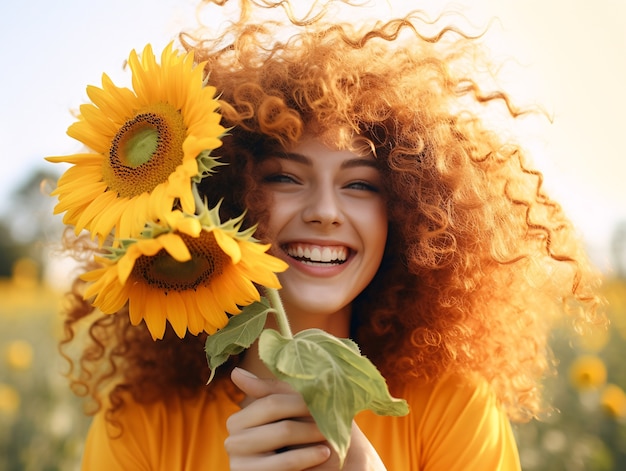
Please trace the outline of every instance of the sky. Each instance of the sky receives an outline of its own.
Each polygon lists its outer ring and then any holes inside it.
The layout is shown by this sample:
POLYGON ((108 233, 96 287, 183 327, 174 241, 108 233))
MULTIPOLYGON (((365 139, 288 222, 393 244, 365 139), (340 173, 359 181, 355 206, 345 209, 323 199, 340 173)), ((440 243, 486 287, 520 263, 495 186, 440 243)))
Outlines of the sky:
MULTIPOLYGON (((467 25, 479 29, 491 25, 484 39, 496 59, 502 58, 502 83, 524 102, 542 104, 553 117, 552 122, 535 120, 522 129, 537 165, 544 172, 546 189, 558 199, 582 234, 594 259, 602 268, 610 270, 609 251, 613 232, 618 223, 626 220, 626 153, 623 142, 626 131, 626 85, 626 2, 620 0, 481 0, 402 0, 401 5, 424 9, 434 15, 449 8, 461 11, 467 19, 467 25)), ((0 163, 0 215, 11 213, 11 194, 37 169, 55 169, 42 157, 75 153, 81 150, 81 145, 66 135, 67 128, 75 119, 71 112, 87 101, 86 85, 99 85, 104 71, 119 85, 129 79, 122 66, 131 49, 142 49, 149 41, 158 52, 181 31, 196 27, 196 0, 31 0, 27 2, 4 2, 0 8, 0 40, 3 47, 0 70, 0 163)), ((366 9, 371 13, 385 7, 385 1, 366 9)))

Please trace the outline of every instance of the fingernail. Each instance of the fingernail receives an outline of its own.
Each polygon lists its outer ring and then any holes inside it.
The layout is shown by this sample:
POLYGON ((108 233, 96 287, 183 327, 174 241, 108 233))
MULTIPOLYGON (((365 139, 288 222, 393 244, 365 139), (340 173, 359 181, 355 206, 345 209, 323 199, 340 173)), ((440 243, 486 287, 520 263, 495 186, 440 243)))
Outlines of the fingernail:
POLYGON ((239 372, 239 373, 243 375, 252 378, 257 379, 259 378, 252 373, 242 368, 237 367, 233 368, 239 372))

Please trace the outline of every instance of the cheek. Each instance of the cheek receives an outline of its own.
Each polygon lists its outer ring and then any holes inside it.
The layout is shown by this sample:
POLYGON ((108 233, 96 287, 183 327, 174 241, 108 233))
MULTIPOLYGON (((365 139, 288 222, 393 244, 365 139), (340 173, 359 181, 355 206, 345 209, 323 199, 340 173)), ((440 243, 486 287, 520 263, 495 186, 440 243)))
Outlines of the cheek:
POLYGON ((386 206, 382 204, 375 207, 370 207, 368 213, 362 213, 369 216, 359 220, 359 228, 361 235, 367 264, 363 274, 369 277, 373 277, 378 270, 383 257, 387 241, 388 233, 388 222, 386 206))
POLYGON ((386 205, 381 203, 369 214, 373 215, 363 224, 368 238, 367 243, 373 248, 376 253, 382 253, 386 244, 388 233, 388 215, 386 205))
POLYGON ((372 278, 378 270, 383 258, 386 246, 388 232, 387 229, 387 224, 381 222, 381 226, 375 230, 371 230, 371 237, 369 241, 370 251, 372 273, 371 274, 372 278))

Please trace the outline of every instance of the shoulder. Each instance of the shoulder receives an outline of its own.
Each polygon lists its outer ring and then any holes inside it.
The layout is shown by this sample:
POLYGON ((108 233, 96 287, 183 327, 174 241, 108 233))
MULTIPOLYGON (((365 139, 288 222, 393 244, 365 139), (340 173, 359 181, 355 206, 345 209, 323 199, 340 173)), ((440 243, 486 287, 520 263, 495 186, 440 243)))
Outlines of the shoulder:
POLYGON ((404 385, 402 390, 402 394, 412 407, 413 413, 436 417, 441 417, 449 415, 495 413, 500 414, 500 409, 497 404, 496 397, 489 385, 484 379, 468 377, 457 375, 446 375, 435 381, 425 382, 413 381, 404 385))
POLYGON ((206 448, 223 444, 225 433, 220 427, 206 427, 208 423, 225 424, 227 418, 238 407, 228 388, 216 383, 214 388, 191 395, 173 394, 162 400, 148 403, 137 402, 128 395, 124 396, 124 405, 113 413, 107 413, 105 407, 94 418, 87 437, 83 459, 83 469, 109 471, 127 469, 141 470, 146 469, 188 469, 180 464, 204 460, 206 448), (190 449, 189 443, 196 443, 201 435, 207 446, 197 449, 190 449))
POLYGON ((466 471, 482 470, 497 471, 520 470, 516 444, 508 417, 498 405, 495 395, 486 381, 449 375, 431 383, 415 381, 407 384, 396 394, 409 402, 410 414, 404 417, 380 417, 366 412, 356 421, 391 469, 418 469, 426 471, 453 470, 462 469, 466 471))
POLYGON ((417 427, 416 433, 420 440, 421 451, 423 462, 430 464, 423 469, 461 469, 510 470, 519 470, 519 461, 516 443, 508 417, 499 405, 495 395, 488 383, 483 379, 450 375, 428 385, 411 384, 405 387, 406 398, 412 409, 414 423, 417 427))

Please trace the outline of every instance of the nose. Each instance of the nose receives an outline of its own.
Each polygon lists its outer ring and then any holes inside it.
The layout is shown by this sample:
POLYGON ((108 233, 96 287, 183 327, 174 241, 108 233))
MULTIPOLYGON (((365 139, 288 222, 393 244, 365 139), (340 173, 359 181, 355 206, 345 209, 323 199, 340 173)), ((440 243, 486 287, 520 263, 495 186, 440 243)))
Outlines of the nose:
POLYGON ((302 213, 303 220, 308 223, 315 223, 324 226, 340 225, 344 220, 344 216, 341 205, 340 195, 337 194, 333 186, 329 184, 319 184, 311 191, 305 207, 302 213))

